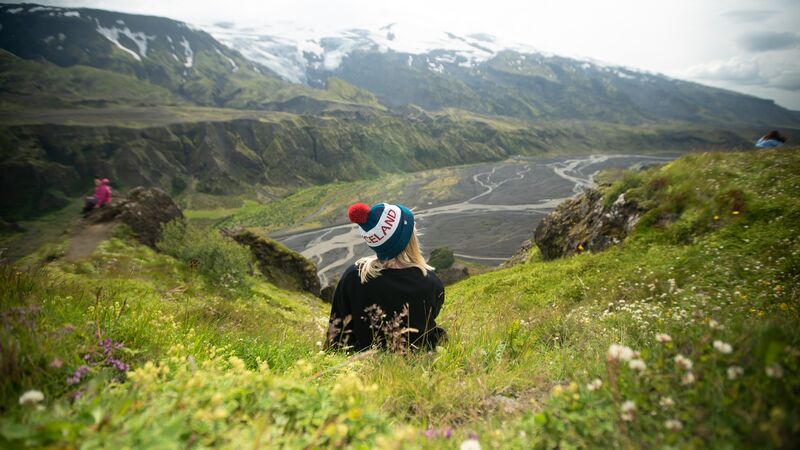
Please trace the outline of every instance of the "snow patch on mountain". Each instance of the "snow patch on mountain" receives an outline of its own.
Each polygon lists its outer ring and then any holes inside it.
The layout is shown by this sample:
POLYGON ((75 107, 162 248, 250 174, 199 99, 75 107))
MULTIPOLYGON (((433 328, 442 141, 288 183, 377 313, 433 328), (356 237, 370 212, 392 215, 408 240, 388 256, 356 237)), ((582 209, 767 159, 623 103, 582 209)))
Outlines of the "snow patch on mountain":
POLYGON ((470 67, 492 58, 500 51, 509 50, 529 53, 538 51, 530 46, 502 41, 488 34, 473 34, 461 36, 446 32, 433 30, 419 25, 394 23, 375 29, 315 29, 291 23, 281 22, 268 24, 260 27, 239 27, 230 23, 220 23, 204 27, 211 35, 224 44, 238 51, 247 58, 265 66, 286 80, 298 83, 306 83, 308 70, 322 68, 329 71, 334 71, 349 54, 359 51, 370 51, 406 53, 410 55, 421 55, 437 50, 449 52, 436 57, 439 64, 430 65, 430 69, 439 72, 444 70, 443 64, 458 64, 464 67, 470 67))
POLYGON ((191 68, 193 65, 193 61, 194 53, 187 39, 182 36, 182 40, 180 43, 182 47, 183 45, 185 58, 184 66, 187 68, 191 68))
POLYGON ((142 32, 134 32, 127 27, 121 28, 113 27, 103 27, 97 19, 95 19, 96 27, 96 31, 114 44, 119 48, 134 57, 138 61, 142 61, 142 57, 146 57, 147 53, 147 44, 148 40, 154 40, 156 36, 149 36, 142 32), (118 41, 121 36, 127 37, 137 46, 138 52, 123 45, 118 41))
POLYGON ((231 71, 235 73, 236 72, 238 71, 238 66, 233 59, 227 56, 223 53, 219 49, 215 47, 215 51, 222 57, 226 59, 231 65, 232 67, 231 71))

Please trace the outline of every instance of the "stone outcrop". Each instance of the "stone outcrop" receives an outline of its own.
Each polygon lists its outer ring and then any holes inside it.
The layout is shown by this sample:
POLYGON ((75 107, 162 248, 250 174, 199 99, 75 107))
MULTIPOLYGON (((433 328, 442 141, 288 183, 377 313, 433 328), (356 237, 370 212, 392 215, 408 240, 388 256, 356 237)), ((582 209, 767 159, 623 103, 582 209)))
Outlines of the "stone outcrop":
POLYGON ((312 262, 298 253, 267 237, 259 235, 243 228, 223 229, 222 233, 250 249, 263 276, 272 283, 282 288, 306 291, 316 296, 320 296, 320 283, 318 278, 316 265, 312 262))
POLYGON ((338 281, 337 279, 335 282, 330 283, 321 289, 319 297, 323 300, 328 303, 332 303, 338 281))
POLYGON ((444 285, 448 285, 453 284, 465 278, 469 277, 469 272, 468 268, 463 266, 458 265, 454 265, 450 267, 445 269, 436 270, 436 274, 444 285))
POLYGON ((628 200, 621 194, 610 207, 604 207, 603 193, 593 188, 563 203, 554 211, 540 222, 534 233, 534 240, 539 248, 544 259, 551 259, 567 256, 585 251, 599 251, 622 241, 638 222, 642 212, 636 203, 628 200))
POLYGON ((507 268, 512 267, 518 264, 524 263, 528 258, 530 254, 530 250, 532 249, 532 241, 529 239, 524 241, 513 256, 501 264, 501 268, 507 268))
POLYGON ((132 231, 135 237, 142 243, 154 248, 161 237, 163 225, 175 219, 183 219, 183 214, 181 210, 169 195, 159 188, 148 188, 138 187, 133 189, 123 198, 116 200, 104 207, 93 210, 86 220, 91 223, 103 223, 115 221, 126 224, 132 231))

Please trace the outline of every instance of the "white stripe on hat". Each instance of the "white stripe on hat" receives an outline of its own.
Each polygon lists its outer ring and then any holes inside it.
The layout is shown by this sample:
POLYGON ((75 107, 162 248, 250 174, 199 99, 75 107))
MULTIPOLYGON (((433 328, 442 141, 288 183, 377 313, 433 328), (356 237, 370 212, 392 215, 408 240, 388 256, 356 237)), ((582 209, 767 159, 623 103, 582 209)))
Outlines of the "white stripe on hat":
POLYGON ((384 203, 384 209, 380 218, 376 225, 368 231, 365 231, 359 227, 360 232, 362 237, 370 247, 377 247, 385 243, 388 239, 392 237, 399 227, 402 211, 398 206, 390 204, 384 203))

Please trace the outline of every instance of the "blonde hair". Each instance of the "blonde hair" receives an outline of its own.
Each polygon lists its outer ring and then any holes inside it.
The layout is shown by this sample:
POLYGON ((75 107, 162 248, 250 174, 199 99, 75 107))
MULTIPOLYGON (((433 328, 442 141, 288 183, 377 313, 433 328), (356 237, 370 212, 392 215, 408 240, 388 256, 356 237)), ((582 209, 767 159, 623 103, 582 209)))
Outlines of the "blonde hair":
POLYGON ((380 275, 382 270, 391 267, 387 264, 391 261, 395 261, 399 267, 404 268, 411 267, 415 267, 419 268, 425 277, 429 270, 434 270, 434 267, 428 265, 423 257, 420 245, 417 236, 415 228, 407 245, 403 251, 394 258, 390 260, 384 261, 379 260, 375 255, 361 258, 355 262, 358 269, 360 278, 362 284, 366 283, 370 278, 376 278, 380 275))

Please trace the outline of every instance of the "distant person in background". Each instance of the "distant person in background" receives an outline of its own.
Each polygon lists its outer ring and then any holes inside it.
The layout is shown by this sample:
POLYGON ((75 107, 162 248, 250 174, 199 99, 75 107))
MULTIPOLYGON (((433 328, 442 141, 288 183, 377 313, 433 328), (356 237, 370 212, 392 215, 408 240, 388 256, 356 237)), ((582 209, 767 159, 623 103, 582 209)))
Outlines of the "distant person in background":
POLYGON ((436 325, 436 318, 444 302, 444 286, 422 255, 416 233, 413 213, 404 206, 382 203, 370 207, 362 202, 349 207, 348 216, 352 222, 358 224, 361 237, 376 255, 362 258, 345 270, 335 290, 325 347, 359 351, 371 348, 383 348, 405 354, 416 349, 432 349, 445 337, 445 331, 436 325))
POLYGON ((86 198, 85 204, 82 212, 84 217, 87 217, 93 209, 102 207, 111 202, 111 189, 109 185, 110 183, 109 179, 105 178, 101 179, 96 177, 94 180, 95 188, 94 195, 86 198))
POLYGON ((787 138, 779 133, 777 130, 774 130, 763 136, 756 142, 755 146, 758 148, 774 148, 782 146, 786 142, 787 138))

